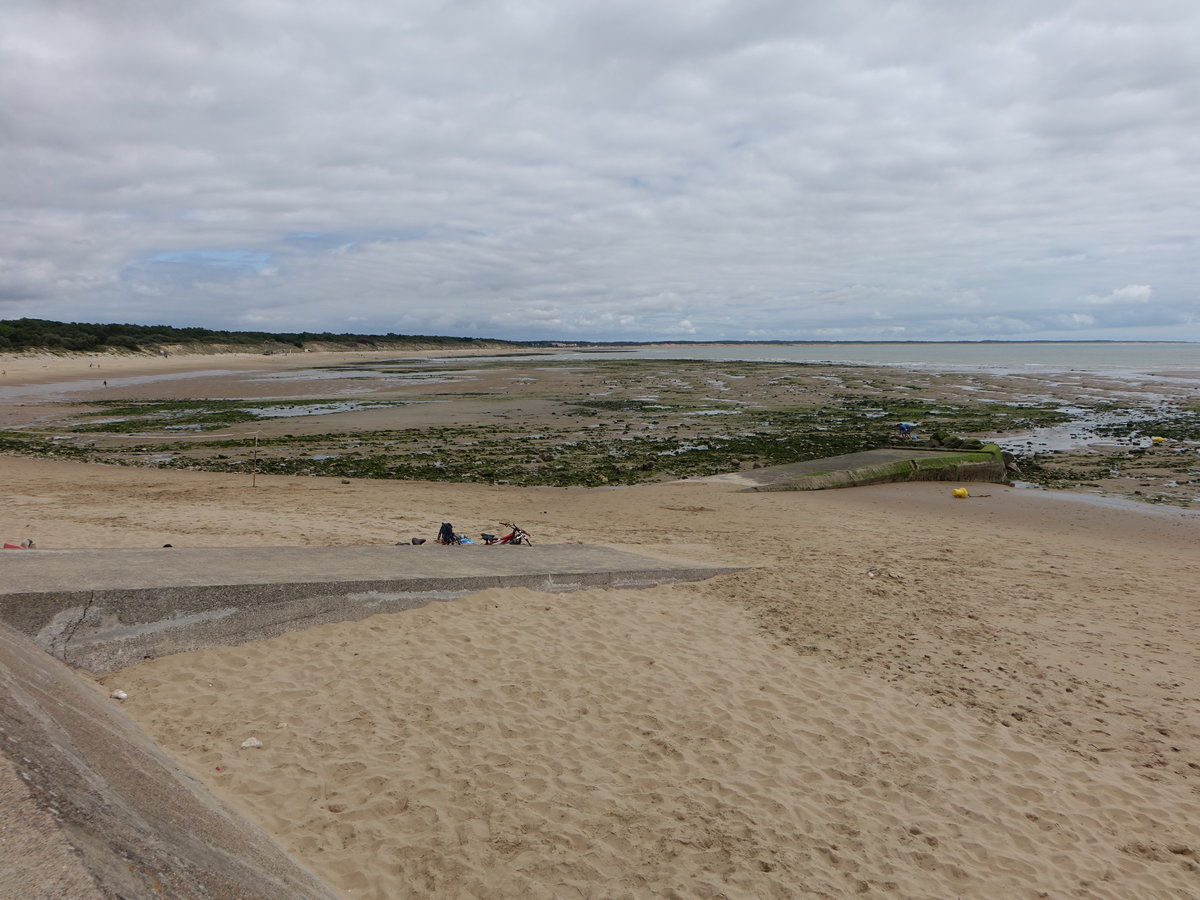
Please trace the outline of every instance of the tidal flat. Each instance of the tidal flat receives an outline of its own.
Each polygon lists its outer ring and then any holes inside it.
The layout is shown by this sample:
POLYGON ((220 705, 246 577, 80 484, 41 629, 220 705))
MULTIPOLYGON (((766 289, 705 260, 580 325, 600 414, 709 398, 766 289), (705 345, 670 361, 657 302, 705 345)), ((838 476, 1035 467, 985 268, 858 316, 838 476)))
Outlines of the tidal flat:
POLYGON ((330 366, 297 364, 283 372, 237 371, 183 381, 132 379, 45 397, 27 396, 7 406, 0 451, 25 455, 66 457, 102 463, 231 472, 553 486, 634 485, 815 459, 900 443, 897 422, 915 422, 918 437, 951 436, 996 441, 1015 455, 1025 482, 1056 488, 1108 492, 1185 506, 1200 501, 1200 406, 1187 389, 1166 379, 1133 384, 1094 373, 1005 374, 822 363, 617 359, 597 357, 564 361, 537 357, 380 359, 330 366))

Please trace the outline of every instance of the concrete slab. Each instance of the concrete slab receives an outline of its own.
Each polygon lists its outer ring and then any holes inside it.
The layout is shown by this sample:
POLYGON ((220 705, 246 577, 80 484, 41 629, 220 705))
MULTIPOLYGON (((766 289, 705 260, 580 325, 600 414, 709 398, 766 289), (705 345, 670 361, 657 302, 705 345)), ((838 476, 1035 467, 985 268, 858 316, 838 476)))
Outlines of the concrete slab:
POLYGON ((811 490, 910 480, 945 480, 1001 483, 1006 480, 1005 467, 997 452, 898 447, 877 449, 833 457, 712 476, 701 480, 720 482, 741 486, 746 491, 811 490))
POLYGON ((578 575, 603 575, 602 582, 622 582, 642 578, 651 581, 695 580, 713 567, 669 562, 603 546, 575 544, 442 546, 431 543, 419 546, 174 548, 170 549, 102 549, 11 551, 5 555, 0 595, 86 589, 94 590, 215 585, 258 585, 305 582, 365 582, 426 580, 442 588, 451 588, 470 578, 554 578, 569 583, 578 575), (694 570, 698 574, 681 580, 680 574, 694 570))
POLYGON ((501 546, 427 546, 182 548, 134 550, 9 551, 3 558, 5 576, 0 587, 0 619, 34 640, 37 645, 73 665, 99 673, 173 653, 241 643, 328 622, 360 619, 377 613, 402 611, 492 587, 519 586, 555 593, 594 587, 641 587, 706 578, 738 569, 690 563, 673 563, 599 546, 571 545, 501 546))

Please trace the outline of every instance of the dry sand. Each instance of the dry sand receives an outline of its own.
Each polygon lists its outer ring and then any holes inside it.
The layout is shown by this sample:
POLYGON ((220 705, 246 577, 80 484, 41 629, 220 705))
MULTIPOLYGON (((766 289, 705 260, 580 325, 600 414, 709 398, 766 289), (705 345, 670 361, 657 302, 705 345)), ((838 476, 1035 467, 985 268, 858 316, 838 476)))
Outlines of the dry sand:
POLYGON ((706 482, 595 490, 374 482, 235 476, 0 458, 4 538, 32 537, 45 547, 381 544, 432 533, 443 519, 473 533, 515 519, 543 542, 578 541, 756 567, 699 584, 562 594, 494 590, 448 604, 228 648, 161 659, 105 677, 102 687, 129 691, 125 709, 213 790, 244 810, 347 897, 837 897, 860 893, 905 897, 1200 897, 1200 666, 1195 653, 1200 515, 1178 510, 1128 510, 999 486, 973 485, 970 500, 952 500, 948 484, 893 485, 819 493, 743 494, 706 482), (251 735, 264 742, 260 750, 237 749, 251 735))
POLYGON ((287 353, 227 352, 204 354, 189 352, 174 352, 165 357, 147 353, 116 354, 112 353, 0 353, 0 385, 27 385, 75 381, 97 383, 118 378, 183 373, 201 370, 222 370, 241 372, 253 370, 280 371, 304 365, 338 365, 384 358, 426 358, 452 355, 459 357, 495 354, 497 350, 483 349, 475 351, 418 350, 376 351, 328 351, 287 353))

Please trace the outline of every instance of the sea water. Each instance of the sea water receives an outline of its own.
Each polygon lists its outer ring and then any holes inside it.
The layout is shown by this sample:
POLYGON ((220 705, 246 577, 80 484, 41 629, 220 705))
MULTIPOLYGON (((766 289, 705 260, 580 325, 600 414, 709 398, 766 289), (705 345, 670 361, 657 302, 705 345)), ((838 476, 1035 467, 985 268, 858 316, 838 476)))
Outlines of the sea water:
MULTIPOLYGON (((559 352, 526 357, 550 361, 576 361, 596 358, 623 359, 822 363, 836 365, 885 365, 936 371, 976 371, 1000 374, 1043 373, 1077 371, 1129 377, 1139 375, 1171 375, 1200 383, 1200 342, 1028 342, 832 343, 673 344, 669 345, 595 347, 563 350, 559 352)), ((515 360, 511 354, 501 357, 474 357, 473 362, 515 360)), ((410 364, 435 360, 404 360, 410 364)))

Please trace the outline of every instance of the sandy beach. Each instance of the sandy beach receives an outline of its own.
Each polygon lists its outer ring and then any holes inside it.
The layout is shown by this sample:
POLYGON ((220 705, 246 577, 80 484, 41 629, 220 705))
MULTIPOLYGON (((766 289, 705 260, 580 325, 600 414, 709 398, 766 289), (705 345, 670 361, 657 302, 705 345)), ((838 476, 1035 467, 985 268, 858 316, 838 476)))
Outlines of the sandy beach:
MULTIPOLYGON (((42 548, 387 544, 433 534, 441 520, 473 533, 516 520, 541 543, 597 543, 656 556, 747 566, 747 571, 693 584, 560 594, 494 590, 414 611, 322 627, 250 644, 159 659, 97 679, 98 689, 128 691, 125 711, 211 789, 259 823, 345 897, 1180 897, 1200 895, 1200 674, 1193 636, 1200 623, 1200 513, 1128 506, 997 485, 970 485, 970 499, 955 500, 946 484, 889 485, 812 493, 747 494, 707 481, 586 489, 258 476, 133 468, 2 457, 4 538, 33 537, 42 548), (262 749, 238 749, 248 736, 260 739, 262 749)), ((429 545, 405 552, 455 552, 429 545)))

